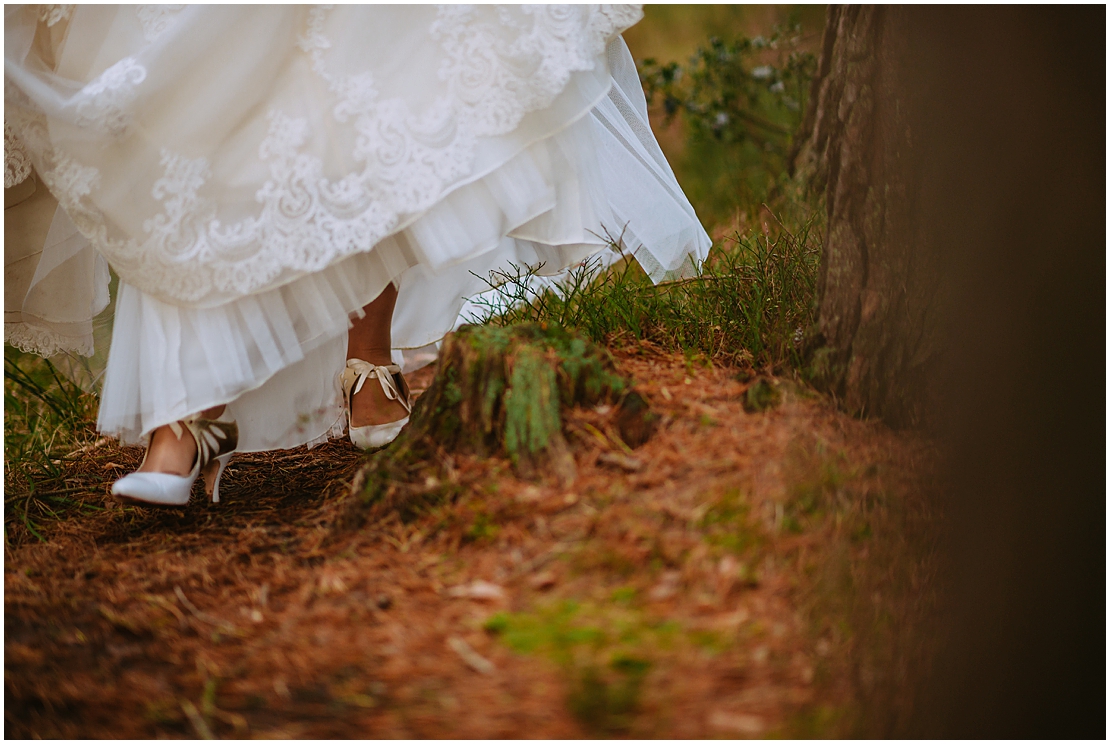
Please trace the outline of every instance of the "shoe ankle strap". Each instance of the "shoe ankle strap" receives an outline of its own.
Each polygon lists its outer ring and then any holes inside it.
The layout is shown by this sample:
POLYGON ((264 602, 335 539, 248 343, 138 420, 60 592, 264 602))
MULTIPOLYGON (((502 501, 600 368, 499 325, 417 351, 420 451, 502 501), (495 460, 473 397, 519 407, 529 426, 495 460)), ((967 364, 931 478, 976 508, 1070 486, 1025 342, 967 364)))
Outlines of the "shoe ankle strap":
POLYGON ((217 419, 208 419, 196 416, 170 423, 169 426, 180 441, 186 429, 192 435, 197 446, 198 458, 203 467, 215 457, 235 451, 238 444, 238 428, 234 420, 224 421, 222 416, 217 419))
POLYGON ((394 375, 399 375, 401 371, 400 367, 394 364, 386 365, 374 365, 363 360, 353 358, 347 360, 347 365, 342 376, 342 381, 344 392, 348 399, 355 394, 359 393, 368 378, 375 377, 379 382, 387 399, 399 401, 406 411, 411 412, 411 407, 406 396, 402 394, 394 379, 394 375))

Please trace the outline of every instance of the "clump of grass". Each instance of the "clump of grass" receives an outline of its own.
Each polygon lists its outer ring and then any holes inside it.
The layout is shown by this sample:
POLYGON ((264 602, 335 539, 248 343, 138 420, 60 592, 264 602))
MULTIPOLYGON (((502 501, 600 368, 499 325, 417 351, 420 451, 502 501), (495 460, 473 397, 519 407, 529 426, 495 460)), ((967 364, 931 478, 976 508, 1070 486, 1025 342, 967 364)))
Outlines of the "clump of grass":
POLYGON ((650 625, 628 608, 625 599, 616 599, 614 608, 583 607, 573 600, 538 609, 535 613, 498 613, 486 622, 485 628, 517 653, 546 655, 563 669, 567 684, 567 706, 576 717, 590 732, 606 735, 628 733, 639 710, 643 684, 653 665, 650 657, 653 649, 666 645, 675 628, 650 625))
MULTIPOLYGON (((727 364, 777 372, 802 369, 801 337, 813 320, 820 240, 816 238, 813 219, 795 233, 784 227, 775 234, 738 234, 730 241, 714 247, 695 277, 654 285, 635 261, 628 258, 607 269, 599 258, 572 269, 555 289, 536 281, 539 268, 514 267, 513 271, 494 273, 487 280, 491 289, 472 300, 485 314, 475 322, 504 326, 528 322, 547 322, 574 329, 595 342, 615 345, 644 339, 665 348, 727 364)), ((624 253, 616 242, 613 248, 624 253)))
POLYGON ((765 537, 750 517, 750 505, 746 496, 737 489, 728 489, 711 503, 697 524, 706 542, 713 546, 746 559, 748 563, 742 565, 741 573, 746 580, 754 581, 754 574, 746 565, 756 563, 758 556, 758 550, 764 545, 765 537))
POLYGON ((464 536, 466 540, 473 542, 479 542, 492 543, 496 538, 499 533, 500 529, 499 525, 495 522, 493 517, 481 510, 475 518, 466 531, 464 536))
POLYGON ((849 466, 843 453, 831 453, 819 442, 811 446, 813 451, 796 441, 792 446, 788 460, 789 466, 794 473, 793 481, 789 487, 780 526, 786 531, 799 534, 822 522, 827 512, 832 511, 841 525, 847 522, 850 532, 863 532, 866 524, 866 515, 860 511, 871 505, 868 501, 852 498, 847 492, 847 486, 855 480, 858 474, 849 466))
POLYGON ((66 455, 95 441, 96 397, 83 391, 59 371, 51 361, 5 346, 4 432, 5 478, 5 543, 30 535, 42 541, 41 523, 46 519, 57 519, 70 514, 98 510, 99 506, 82 497, 87 488, 67 482, 66 455))
POLYGON ((627 731, 631 726, 632 718, 638 710, 643 680, 651 666, 650 662, 636 657, 617 656, 604 669, 594 665, 586 666, 579 674, 576 684, 568 695, 568 705, 576 717, 585 724, 588 729, 608 733, 619 733, 627 731))

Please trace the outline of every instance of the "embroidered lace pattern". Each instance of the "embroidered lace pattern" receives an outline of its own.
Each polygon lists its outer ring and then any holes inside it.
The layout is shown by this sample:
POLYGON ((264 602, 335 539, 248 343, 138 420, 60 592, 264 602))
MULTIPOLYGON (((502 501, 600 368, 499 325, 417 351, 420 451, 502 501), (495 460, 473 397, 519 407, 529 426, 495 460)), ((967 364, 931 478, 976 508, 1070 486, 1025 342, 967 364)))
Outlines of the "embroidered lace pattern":
POLYGON ((76 123, 119 139, 126 134, 132 122, 131 107, 137 95, 137 86, 147 78, 147 70, 133 58, 125 58, 110 67, 94 80, 85 86, 76 97, 76 123))
POLYGON ((40 22, 45 23, 48 27, 52 27, 58 23, 69 19, 76 8, 76 4, 49 4, 40 6, 39 17, 40 22))
POLYGON ((609 38, 635 23, 643 14, 638 6, 597 6, 540 5, 522 7, 524 19, 518 19, 505 8, 497 8, 497 24, 472 6, 445 6, 440 9, 438 19, 432 28, 433 37, 440 40, 449 56, 439 72, 440 78, 448 81, 470 128, 478 135, 497 134, 513 130, 525 113, 548 106, 566 84, 572 72, 592 69, 595 57, 603 51, 609 38))
POLYGON ((4 127, 4 151, 5 157, 4 188, 10 188, 24 181, 31 173, 31 162, 22 144, 6 121, 4 127))
POLYGON ((172 25, 177 15, 185 6, 181 4, 165 5, 145 4, 135 6, 136 14, 142 28, 144 37, 148 42, 154 40, 172 25))
MULTIPOLYGON (((307 152, 309 122, 271 110, 268 133, 259 145, 258 158, 267 165, 268 176, 256 193, 257 215, 222 222, 215 199, 204 195, 213 174, 207 159, 161 150, 162 173, 151 190, 163 211, 143 221, 144 236, 114 237, 93 198, 100 174, 51 146, 46 130, 27 121, 15 129, 35 152, 43 152, 43 178, 76 224, 127 282, 171 301, 200 304, 213 295, 243 296, 268 288, 284 274, 314 272, 351 253, 367 250, 395 230, 402 221, 433 207, 449 187, 472 172, 478 138, 510 133, 528 113, 549 106, 576 72, 592 70, 609 39, 641 18, 639 6, 526 6, 521 10, 448 6, 440 9, 430 33, 446 55, 438 74, 449 92, 416 112, 403 99, 381 97, 370 72, 339 77, 328 70, 327 8, 313 8, 298 45, 335 99, 330 115, 339 125, 353 127, 355 145, 348 159, 351 171, 336 179, 325 178, 322 160, 307 152)), ((125 58, 87 85, 78 98, 78 113, 84 123, 115 138, 126 134, 131 123, 129 110, 148 72, 132 58, 125 58)))
POLYGON ((4 341, 22 351, 48 357, 63 353, 72 353, 84 356, 92 356, 94 349, 93 335, 90 333, 82 337, 69 337, 54 333, 47 329, 31 325, 25 322, 4 322, 4 341))

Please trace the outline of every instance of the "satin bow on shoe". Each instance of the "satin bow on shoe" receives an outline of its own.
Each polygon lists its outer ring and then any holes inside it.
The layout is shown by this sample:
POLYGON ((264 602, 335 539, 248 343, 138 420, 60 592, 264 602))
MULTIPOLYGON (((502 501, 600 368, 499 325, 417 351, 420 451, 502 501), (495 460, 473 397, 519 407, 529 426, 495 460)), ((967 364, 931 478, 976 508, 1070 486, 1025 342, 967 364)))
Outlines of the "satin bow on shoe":
POLYGON ((383 447, 393 441, 408 422, 409 416, 397 421, 379 425, 369 425, 358 427, 351 425, 352 396, 358 393, 369 378, 374 377, 380 383, 387 400, 397 400, 410 414, 409 391, 399 366, 395 365, 373 365, 361 359, 347 359, 347 365, 341 376, 341 382, 347 404, 349 435, 353 444, 363 449, 374 449, 383 447))
MULTIPOLYGON (((238 428, 236 422, 206 419, 199 416, 168 424, 179 440, 188 432, 195 440, 197 451, 193 467, 190 473, 184 476, 154 472, 134 472, 116 481, 111 488, 112 495, 120 502, 151 506, 175 507, 184 506, 189 501, 193 484, 197 478, 203 475, 207 492, 215 503, 219 502, 219 485, 222 475, 238 444, 238 428)), ((144 456, 144 464, 149 453, 149 447, 144 456)))

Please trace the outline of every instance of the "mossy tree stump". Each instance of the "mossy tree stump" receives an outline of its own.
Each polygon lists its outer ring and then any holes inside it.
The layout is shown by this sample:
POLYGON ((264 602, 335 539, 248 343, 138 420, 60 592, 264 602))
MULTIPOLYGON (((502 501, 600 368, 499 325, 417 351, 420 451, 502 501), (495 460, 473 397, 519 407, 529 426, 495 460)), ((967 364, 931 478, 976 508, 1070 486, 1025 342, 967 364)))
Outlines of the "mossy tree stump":
POLYGON ((466 325, 443 341, 433 382, 415 404, 409 424, 391 446, 372 454, 353 479, 353 509, 361 515, 366 505, 381 503, 410 516, 421 504, 451 496, 462 487, 452 481, 448 459, 451 452, 506 457, 520 477, 535 478, 551 475, 568 484, 576 475, 575 461, 563 430, 563 411, 575 406, 590 407, 606 402, 617 404, 613 422, 622 439, 630 446, 638 446, 652 436, 657 417, 627 379, 618 374, 609 351, 557 326, 544 323, 502 327, 466 325))

